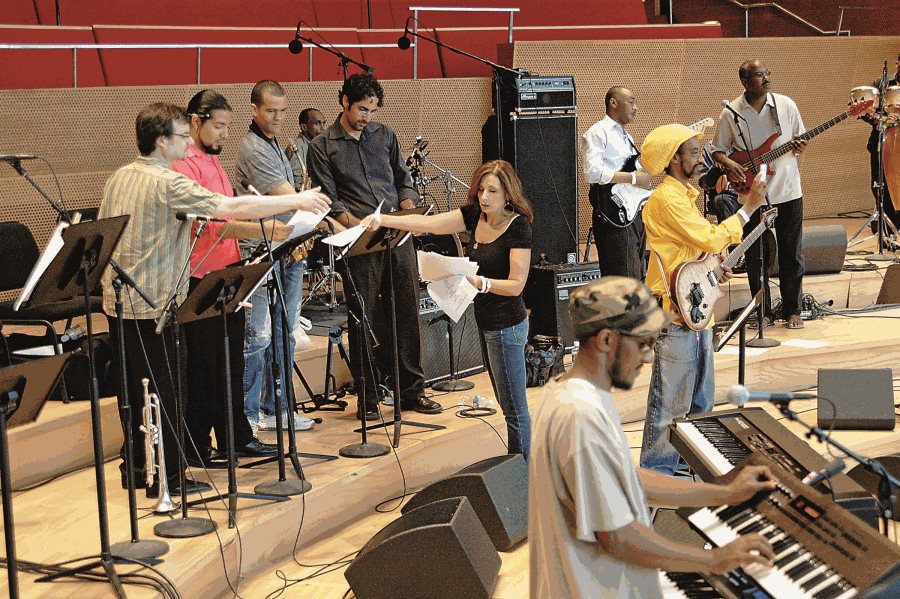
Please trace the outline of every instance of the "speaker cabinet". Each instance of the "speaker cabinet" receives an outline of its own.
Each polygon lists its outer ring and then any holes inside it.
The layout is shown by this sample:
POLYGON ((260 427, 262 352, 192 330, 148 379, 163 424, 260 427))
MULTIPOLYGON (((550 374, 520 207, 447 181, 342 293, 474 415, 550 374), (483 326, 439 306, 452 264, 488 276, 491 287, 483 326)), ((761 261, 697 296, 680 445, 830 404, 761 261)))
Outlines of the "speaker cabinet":
POLYGON ((500 551, 508 550, 527 537, 527 513, 528 473, 527 464, 520 454, 493 457, 477 462, 444 479, 431 484, 420 491, 401 509, 404 514, 417 508, 450 497, 464 496, 468 498, 496 549, 500 551))
POLYGON ((501 559, 468 500, 464 497, 454 497, 431 503, 414 510, 403 510, 403 515, 373 536, 346 570, 345 577, 357 599, 419 599, 427 597, 431 599, 488 599, 494 590, 501 563, 501 559))
POLYGON ((818 388, 817 423, 820 428, 879 430, 895 430, 895 415, 894 411, 892 369, 818 369, 818 388))
MULTIPOLYGON (((823 226, 804 226, 802 234, 802 251, 806 275, 819 274, 829 274, 841 272, 845 260, 847 245, 847 238, 846 231, 842 225, 825 225, 823 226)), ((772 276, 778 276, 777 250, 773 266, 772 276)))
POLYGON ((524 295, 527 306, 531 309, 529 337, 539 334, 560 337, 567 351, 571 351, 575 339, 568 309, 569 294, 574 289, 590 281, 600 277, 599 262, 583 262, 574 264, 538 265, 532 266, 524 295))
POLYGON ((453 323, 434 302, 424 289, 420 296, 420 304, 419 315, 422 364, 425 374, 426 386, 450 377, 449 339, 448 322, 453 335, 453 349, 456 362, 457 375, 461 377, 481 372, 485 370, 478 329, 475 321, 473 304, 470 304, 458 322, 453 323))
POLYGON ((502 122, 502 154, 497 154, 496 129, 492 116, 483 128, 483 159, 488 160, 500 157, 513 165, 522 183, 525 195, 534 209, 532 263, 538 262, 542 254, 552 263, 574 262, 578 253, 578 183, 579 177, 577 165, 578 145, 577 114, 563 114, 508 115, 502 122))

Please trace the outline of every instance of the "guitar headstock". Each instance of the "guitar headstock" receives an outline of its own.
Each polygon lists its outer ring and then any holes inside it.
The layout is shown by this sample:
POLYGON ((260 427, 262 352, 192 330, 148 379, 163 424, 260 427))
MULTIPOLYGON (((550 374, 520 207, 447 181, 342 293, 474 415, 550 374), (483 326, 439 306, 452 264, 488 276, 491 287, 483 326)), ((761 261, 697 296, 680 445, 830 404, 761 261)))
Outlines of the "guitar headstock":
POLYGON ((847 112, 851 116, 859 116, 870 109, 874 106, 874 99, 869 99, 851 104, 847 112))
POLYGON ((700 133, 704 133, 706 128, 715 126, 715 121, 710 117, 706 117, 688 126, 688 128, 692 130, 700 133))
POLYGON ((772 207, 761 214, 761 219, 764 224, 766 228, 773 228, 775 219, 777 216, 778 210, 776 207, 772 207))

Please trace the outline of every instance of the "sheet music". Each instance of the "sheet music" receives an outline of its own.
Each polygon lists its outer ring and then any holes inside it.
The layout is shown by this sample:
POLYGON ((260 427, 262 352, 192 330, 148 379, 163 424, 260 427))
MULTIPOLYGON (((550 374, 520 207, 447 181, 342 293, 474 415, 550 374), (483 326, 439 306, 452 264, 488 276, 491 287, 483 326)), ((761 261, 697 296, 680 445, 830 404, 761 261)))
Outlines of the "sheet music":
MULTIPOLYGON (((361 225, 357 225, 323 239, 323 243, 339 247, 343 247, 354 244, 362 235, 367 228, 361 225)), ((380 214, 383 205, 383 201, 381 201, 373 214, 380 214)))
POLYGON ((286 239, 273 245, 273 249, 286 242, 313 231, 328 213, 329 209, 325 208, 320 212, 310 212, 302 210, 297 210, 286 224, 293 227, 292 231, 288 235, 286 239))
POLYGON ((427 289, 430 296, 442 311, 455 322, 458 322, 478 292, 467 280, 465 275, 453 275, 428 283, 427 289))
POLYGON ((417 256, 420 278, 425 281, 437 281, 449 276, 460 275, 466 276, 476 274, 479 266, 466 257, 458 257, 446 256, 433 252, 417 251, 417 256))
POLYGON ((13 305, 13 310, 17 311, 29 298, 40 278, 64 245, 64 241, 62 237, 62 232, 70 225, 62 220, 51 235, 42 253, 35 264, 26 281, 19 296, 13 305))

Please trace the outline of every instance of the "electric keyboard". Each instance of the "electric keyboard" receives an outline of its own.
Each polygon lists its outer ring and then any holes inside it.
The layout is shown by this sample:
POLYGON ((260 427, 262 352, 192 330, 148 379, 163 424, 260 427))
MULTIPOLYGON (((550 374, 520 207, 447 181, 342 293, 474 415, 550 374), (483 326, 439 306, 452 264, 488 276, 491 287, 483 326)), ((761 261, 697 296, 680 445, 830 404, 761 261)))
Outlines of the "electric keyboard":
MULTIPOLYGON (((761 408, 740 408, 675 419, 670 428, 670 440, 692 470, 704 481, 712 481, 728 473, 740 461, 752 454, 764 456, 771 462, 786 470, 800 480, 810 472, 823 469, 828 462, 805 442, 761 408)), ((871 494, 845 474, 839 474, 817 488, 824 490, 831 486, 834 499, 845 508, 874 528, 878 527, 877 503, 871 494)))
POLYGON ((824 599, 849 599, 857 596, 900 563, 900 547, 854 518, 828 497, 803 484, 790 473, 759 454, 753 454, 742 463, 749 465, 765 465, 769 467, 777 484, 774 490, 760 493, 740 505, 715 508, 677 510, 699 532, 715 546, 723 546, 743 534, 758 533, 767 538, 776 552, 773 568, 750 567, 735 571, 752 579, 773 598, 824 599))

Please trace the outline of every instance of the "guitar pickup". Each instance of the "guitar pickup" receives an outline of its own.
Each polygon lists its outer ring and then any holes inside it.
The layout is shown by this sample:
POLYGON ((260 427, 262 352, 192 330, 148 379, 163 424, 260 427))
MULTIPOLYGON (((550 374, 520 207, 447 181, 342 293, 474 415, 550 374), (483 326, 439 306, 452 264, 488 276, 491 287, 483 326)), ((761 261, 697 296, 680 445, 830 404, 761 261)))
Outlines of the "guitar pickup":
POLYGON ((691 288, 689 295, 690 302, 692 306, 699 306, 702 302, 705 296, 701 287, 700 284, 695 282, 696 283, 692 283, 691 288))

